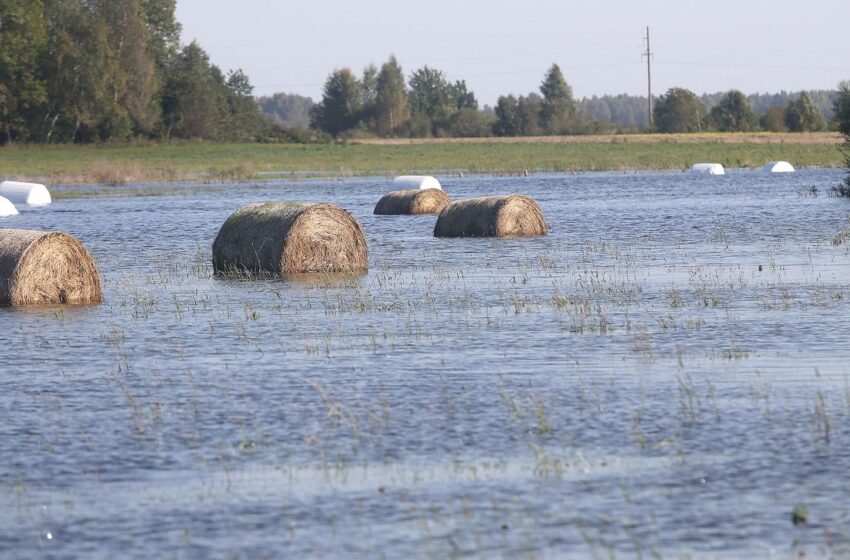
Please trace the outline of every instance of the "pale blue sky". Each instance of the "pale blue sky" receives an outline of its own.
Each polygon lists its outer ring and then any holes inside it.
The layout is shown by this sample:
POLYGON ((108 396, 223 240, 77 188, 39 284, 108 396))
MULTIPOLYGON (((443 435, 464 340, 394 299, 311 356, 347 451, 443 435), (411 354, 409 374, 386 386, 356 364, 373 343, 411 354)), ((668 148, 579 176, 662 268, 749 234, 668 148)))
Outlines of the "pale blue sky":
POLYGON ((444 70, 451 79, 465 79, 481 103, 493 104, 500 94, 524 94, 537 89, 546 68, 553 62, 559 63, 577 96, 624 93, 643 94, 646 90, 646 67, 641 61, 645 25, 651 26, 653 52, 653 91, 656 95, 673 86, 684 86, 699 93, 739 89, 747 93, 786 90, 834 88, 840 79, 850 79, 850 42, 846 31, 850 16, 850 0, 716 0, 711 2, 695 0, 610 0, 606 1, 532 0, 521 1, 445 0, 408 1, 404 0, 178 0, 178 14, 186 43, 196 38, 222 69, 242 68, 250 77, 259 96, 284 91, 319 97, 325 78, 334 68, 348 66, 358 73, 370 62, 380 65, 393 52, 407 73, 425 64, 444 70))

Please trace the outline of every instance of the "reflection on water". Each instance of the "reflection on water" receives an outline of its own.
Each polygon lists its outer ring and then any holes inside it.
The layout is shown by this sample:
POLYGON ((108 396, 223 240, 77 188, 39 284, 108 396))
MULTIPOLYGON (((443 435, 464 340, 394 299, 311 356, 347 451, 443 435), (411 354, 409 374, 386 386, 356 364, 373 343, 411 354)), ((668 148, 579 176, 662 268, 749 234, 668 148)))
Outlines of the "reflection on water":
POLYGON ((164 186, 165 196, 136 197, 132 186, 104 198, 66 199, 3 222, 2 227, 67 230, 85 242, 101 270, 106 302, 101 306, 0 309, 0 406, 0 551, 13 557, 121 556, 290 557, 604 556, 842 556, 849 553, 850 385, 850 246, 830 242, 846 226, 848 203, 822 194, 841 179, 838 171, 806 171, 785 177, 744 171, 717 178, 669 173, 443 179, 454 198, 522 191, 539 201, 552 233, 543 239, 434 239, 432 217, 374 216, 371 210, 388 186, 383 180, 274 182, 250 187, 164 186), (209 248, 221 224, 238 206, 263 200, 326 201, 346 207, 362 223, 370 246, 370 272, 362 277, 232 280, 213 276, 209 248), (809 525, 792 525, 790 514, 798 503, 809 509, 809 525))

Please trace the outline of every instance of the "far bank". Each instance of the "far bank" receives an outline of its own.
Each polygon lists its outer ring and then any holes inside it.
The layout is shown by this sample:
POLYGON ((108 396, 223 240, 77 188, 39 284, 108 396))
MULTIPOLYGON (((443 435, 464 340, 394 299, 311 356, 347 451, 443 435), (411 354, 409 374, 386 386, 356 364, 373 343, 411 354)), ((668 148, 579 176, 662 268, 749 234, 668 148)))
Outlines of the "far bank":
POLYGON ((786 160, 798 167, 841 167, 844 161, 836 146, 840 139, 836 134, 742 134, 593 136, 583 137, 480 139, 381 140, 334 144, 182 144, 74 146, 10 146, 0 149, 0 178, 40 178, 51 184, 95 183, 106 184, 165 182, 184 180, 217 181, 244 181, 291 175, 327 174, 333 176, 368 175, 380 176, 407 173, 449 174, 462 173, 493 174, 521 174, 528 172, 643 171, 683 170, 698 162, 717 162, 731 169, 760 167, 770 160, 786 160))

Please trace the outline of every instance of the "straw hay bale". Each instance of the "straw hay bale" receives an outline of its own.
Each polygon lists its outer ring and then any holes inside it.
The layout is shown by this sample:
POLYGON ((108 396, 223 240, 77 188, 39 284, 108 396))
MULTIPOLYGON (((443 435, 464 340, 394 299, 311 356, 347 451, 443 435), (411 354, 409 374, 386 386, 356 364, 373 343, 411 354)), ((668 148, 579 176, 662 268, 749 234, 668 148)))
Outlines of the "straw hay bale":
POLYGON ((547 234, 547 227, 540 207, 534 200, 524 195, 513 194, 505 196, 492 196, 452 202, 439 216, 433 233, 437 237, 511 237, 542 236, 547 234))
POLYGON ((52 203, 52 198, 47 188, 43 184, 11 181, 3 181, 0 185, 0 195, 5 197, 16 204, 44 205, 52 203))
POLYGON ((243 274, 262 273, 276 275, 325 272, 354 272, 368 270, 368 254, 366 240, 359 223, 345 210, 329 204, 310 204, 272 202, 247 205, 229 217, 220 230, 213 246, 213 268, 219 274, 243 274))
POLYGON ((438 214, 451 203, 451 199, 444 191, 436 189, 413 189, 407 190, 390 192, 384 195, 375 207, 374 214, 379 215, 401 215, 438 214))
POLYGON ((66 233, 8 229, 0 229, 0 305, 12 306, 48 304, 75 304, 98 303, 103 299, 98 272, 92 258, 83 245, 74 237, 66 233))

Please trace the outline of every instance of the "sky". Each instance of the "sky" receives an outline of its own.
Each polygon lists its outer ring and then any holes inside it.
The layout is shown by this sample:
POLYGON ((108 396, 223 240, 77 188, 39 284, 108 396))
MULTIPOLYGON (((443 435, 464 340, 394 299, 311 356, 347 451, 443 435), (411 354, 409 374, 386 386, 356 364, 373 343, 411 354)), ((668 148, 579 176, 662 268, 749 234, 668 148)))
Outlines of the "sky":
POLYGON ((651 31, 653 95, 659 95, 671 87, 685 87, 699 93, 738 89, 746 93, 835 88, 839 80, 850 79, 850 42, 845 29, 850 18, 850 0, 644 0, 608 0, 586 1, 558 0, 368 0, 178 0, 177 15, 183 26, 183 42, 198 41, 222 70, 242 68, 249 76, 258 96, 287 91, 320 99, 323 84, 332 70, 348 66, 359 75, 370 62, 379 66, 393 53, 407 74, 425 65, 444 71, 451 80, 464 79, 482 104, 494 105, 500 95, 536 92, 548 67, 558 62, 577 97, 620 93, 647 94, 647 67, 642 55, 647 25, 651 31))

